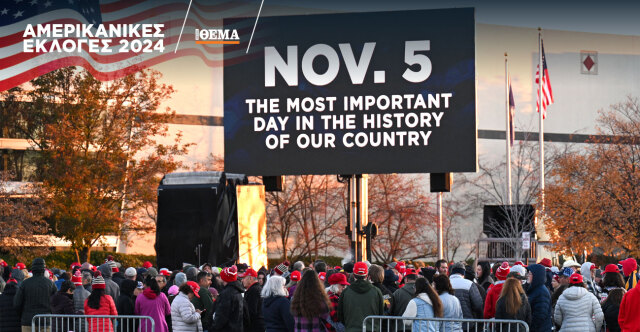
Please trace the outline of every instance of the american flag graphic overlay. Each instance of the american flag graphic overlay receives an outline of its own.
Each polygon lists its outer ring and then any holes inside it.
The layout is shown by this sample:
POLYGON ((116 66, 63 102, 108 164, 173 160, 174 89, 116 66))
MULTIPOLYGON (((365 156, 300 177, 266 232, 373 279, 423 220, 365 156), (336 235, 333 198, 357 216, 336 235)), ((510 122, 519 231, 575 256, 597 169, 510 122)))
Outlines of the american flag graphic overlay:
MULTIPOLYGON (((543 119, 547 118, 546 117, 546 112, 547 106, 554 102, 552 89, 548 72, 545 53, 544 52, 544 47, 541 40, 542 59, 543 69, 543 77, 542 84, 540 84, 540 78, 539 80, 540 72, 539 64, 538 64, 536 73, 536 77, 535 82, 539 85, 538 89, 542 88, 542 101, 543 119)), ((540 89, 537 92, 537 101, 536 105, 538 113, 540 110, 540 89)))
MULTIPOLYGON (((223 45, 207 45, 195 43, 194 29, 222 28, 222 19, 229 17, 243 17, 247 18, 234 26, 239 32, 241 43, 247 42, 260 4, 253 1, 193 1, 181 39, 178 51, 174 53, 184 18, 189 4, 189 0, 14 0, 0 2, 0 91, 4 91, 57 69, 72 66, 82 66, 99 80, 105 81, 117 79, 140 70, 178 57, 193 56, 200 58, 205 65, 211 67, 221 67, 223 63, 223 45), (44 52, 24 53, 23 48, 24 32, 28 24, 56 24, 102 24, 106 26, 110 24, 163 24, 163 41, 164 51, 119 53, 121 39, 131 40, 135 38, 112 38, 110 53, 90 52, 85 44, 81 52, 44 52)), ((244 59, 256 56, 257 47, 253 47, 247 56, 242 45, 225 45, 226 51, 238 56, 227 57, 229 63, 240 62, 244 59)), ((258 29, 254 38, 254 45, 261 41, 265 34, 258 29)), ((58 40, 78 39, 74 37, 66 37, 58 40)), ((149 38, 155 43, 159 38, 149 38)))

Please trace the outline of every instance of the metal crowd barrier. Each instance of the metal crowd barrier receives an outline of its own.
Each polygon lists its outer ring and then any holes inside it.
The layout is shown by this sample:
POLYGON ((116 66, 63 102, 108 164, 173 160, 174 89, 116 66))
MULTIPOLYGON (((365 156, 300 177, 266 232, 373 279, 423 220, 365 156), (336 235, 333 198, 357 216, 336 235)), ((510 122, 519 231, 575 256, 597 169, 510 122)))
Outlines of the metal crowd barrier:
POLYGON ((368 316, 363 320, 362 331, 389 332, 470 332, 529 332, 529 327, 525 321, 517 320, 483 319, 460 319, 438 318, 417 318, 390 316, 368 316))
POLYGON ((146 316, 120 316, 98 315, 66 315, 44 314, 34 316, 32 322, 32 332, 139 332, 154 332, 155 323, 152 317, 146 316))

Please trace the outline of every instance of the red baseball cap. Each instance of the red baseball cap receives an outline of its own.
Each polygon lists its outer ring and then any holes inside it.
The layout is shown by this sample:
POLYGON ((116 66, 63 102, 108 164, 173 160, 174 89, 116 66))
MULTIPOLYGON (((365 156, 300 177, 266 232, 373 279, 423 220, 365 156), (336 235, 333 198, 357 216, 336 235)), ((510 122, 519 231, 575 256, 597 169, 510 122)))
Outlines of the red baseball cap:
POLYGON ((171 276, 171 272, 166 268, 162 268, 162 270, 161 268, 159 272, 162 276, 163 275, 167 277, 170 277, 171 276))
POLYGON ((148 269, 153 266, 151 262, 147 261, 146 261, 143 263, 143 267, 147 269, 148 269))
POLYGON ((301 279, 301 272, 296 270, 291 273, 290 278, 293 281, 300 281, 301 279))
POLYGON ((570 283, 573 284, 582 284, 583 282, 583 278, 581 274, 575 273, 570 276, 570 283))
POLYGON ((368 272, 368 266, 363 262, 358 262, 354 265, 353 272, 354 274, 358 276, 366 276, 368 272))
POLYGON ((552 267, 552 263, 550 259, 548 258, 544 258, 538 263, 541 265, 545 267, 550 268, 552 267))
POLYGON ((345 285, 350 285, 347 281, 347 280, 346 276, 342 273, 333 273, 329 278, 329 284, 332 285, 336 284, 345 285))
POLYGON ((320 272, 318 275, 320 280, 325 281, 326 277, 326 273, 324 272, 320 272))
POLYGON ((245 272, 239 275, 240 278, 245 278, 243 277, 251 276, 257 278, 257 273, 254 269, 250 268, 248 268, 245 272))
POLYGON ((618 266, 615 264, 610 264, 605 267, 605 273, 618 273, 620 272, 618 266))
POLYGON ((18 269, 24 270, 25 268, 26 270, 26 265, 24 263, 18 262, 15 267, 18 269))
POLYGON ((399 273, 404 274, 405 272, 405 268, 406 266, 404 262, 402 261, 398 261, 395 266, 395 268, 399 273))
POLYGON ((597 268, 595 264, 593 264, 590 266, 590 270, 593 270, 597 268))
POLYGON ((200 291, 200 287, 197 283, 192 281, 188 281, 187 284, 191 289, 194 293, 196 297, 200 298, 199 291, 200 291))
POLYGON ((411 274, 415 275, 417 274, 415 270, 416 269, 411 268, 407 268, 406 270, 405 268, 405 275, 409 275, 411 274))

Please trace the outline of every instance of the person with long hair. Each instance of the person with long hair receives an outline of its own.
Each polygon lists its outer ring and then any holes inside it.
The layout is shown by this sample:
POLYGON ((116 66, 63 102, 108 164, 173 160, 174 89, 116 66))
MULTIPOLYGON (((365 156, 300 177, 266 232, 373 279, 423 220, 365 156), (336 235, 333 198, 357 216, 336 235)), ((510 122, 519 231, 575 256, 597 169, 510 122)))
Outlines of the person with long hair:
POLYGON ((262 307, 265 328, 266 332, 280 332, 282 331, 293 332, 295 322, 290 310, 290 302, 288 299, 288 292, 285 286, 285 279, 280 276, 271 276, 262 289, 261 296, 263 298, 262 307))
MULTIPOLYGON (((461 305, 459 299, 455 295, 455 291, 452 286, 449 279, 446 275, 436 275, 433 279, 433 285, 441 300, 443 307, 443 318, 454 319, 463 319, 463 315, 461 305)), ((454 322, 445 322, 441 328, 441 331, 454 332, 462 332, 462 324, 454 322)))
POLYGON ((201 317, 202 311, 196 309, 191 302, 191 299, 199 296, 200 288, 198 284, 192 281, 188 281, 179 286, 179 293, 175 298, 171 304, 172 332, 194 332, 203 331, 201 323, 201 317))
MULTIPOLYGON (((414 298, 409 302, 402 317, 421 318, 441 318, 444 316, 443 311, 443 305, 438 295, 425 278, 418 278, 415 283, 416 290, 414 298)), ((440 328, 440 323, 431 321, 405 320, 405 325, 412 324, 412 331, 422 331, 437 332, 440 328)))
POLYGON ((613 264, 610 264, 605 267, 605 271, 603 280, 602 284, 603 284, 602 290, 600 294, 600 302, 604 303, 606 300, 610 291, 616 289, 624 289, 625 283, 622 275, 619 270, 617 265, 613 264))
POLYGON ((586 288, 581 274, 575 273, 569 277, 570 282, 569 286, 562 294, 556 304, 554 319, 557 324, 560 324, 560 332, 584 332, 588 331, 593 332, 600 331, 603 322, 604 316, 598 300, 595 295, 589 292, 586 288))
MULTIPOLYGON (((102 315, 117 316, 118 314, 113 298, 105 293, 106 285, 105 280, 102 276, 100 271, 96 271, 92 283, 92 292, 86 300, 84 306, 85 315, 102 315)), ((88 318, 88 332, 113 332, 113 327, 110 319, 106 318, 88 318)))
POLYGON ((296 288, 296 293, 291 302, 291 311, 295 322, 294 331, 313 331, 334 330, 329 322, 329 314, 331 306, 328 296, 324 289, 324 285, 320 280, 316 272, 310 269, 304 273, 296 288))
POLYGON ((625 288, 617 288, 609 291, 608 297, 602 305, 602 309, 604 317, 606 324, 607 332, 620 332, 621 330, 618 320, 619 316, 620 307, 623 297, 626 292, 625 288))
MULTIPOLYGON (((172 314, 169 302, 165 294, 162 293, 156 279, 150 275, 147 275, 144 282, 145 288, 142 294, 136 298, 135 307, 135 314, 142 316, 149 316, 155 321, 154 332, 167 332, 169 331, 165 316, 172 314)), ((147 320, 143 320, 138 331, 150 332, 152 326, 147 326, 150 322, 147 320)))
POLYGON ((493 286, 494 281, 491 276, 491 264, 487 261, 478 262, 476 269, 476 277, 477 283, 485 289, 485 293, 489 288, 492 284, 493 286))
MULTIPOLYGON (((525 292, 519 279, 513 278, 508 278, 503 285, 501 293, 496 305, 496 311, 495 318, 499 319, 520 320, 526 322, 529 326, 531 323, 531 309, 525 292)), ((518 328, 517 324, 502 324, 501 329, 505 331, 511 330, 515 330, 518 328)))

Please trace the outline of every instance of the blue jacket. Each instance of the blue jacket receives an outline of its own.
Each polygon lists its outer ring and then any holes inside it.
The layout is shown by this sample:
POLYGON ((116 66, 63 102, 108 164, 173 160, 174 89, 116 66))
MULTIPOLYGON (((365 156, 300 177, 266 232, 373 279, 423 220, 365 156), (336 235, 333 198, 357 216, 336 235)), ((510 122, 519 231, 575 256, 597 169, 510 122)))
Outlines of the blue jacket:
POLYGON ((527 291, 528 299, 531 309, 531 318, 530 332, 550 332, 552 327, 551 304, 551 298, 550 293, 545 284, 546 282, 546 272, 544 266, 537 264, 529 265, 529 270, 533 275, 532 281, 527 291))
POLYGON ((262 311, 264 319, 264 325, 267 332, 278 331, 287 332, 294 331, 294 319, 290 312, 290 302, 286 297, 280 296, 271 296, 273 297, 263 298, 262 311))

